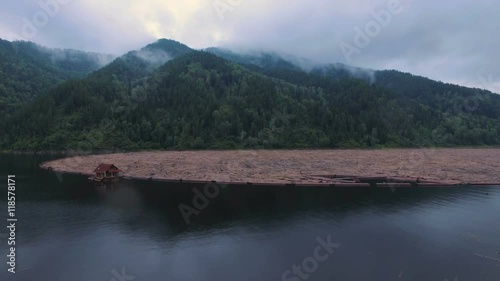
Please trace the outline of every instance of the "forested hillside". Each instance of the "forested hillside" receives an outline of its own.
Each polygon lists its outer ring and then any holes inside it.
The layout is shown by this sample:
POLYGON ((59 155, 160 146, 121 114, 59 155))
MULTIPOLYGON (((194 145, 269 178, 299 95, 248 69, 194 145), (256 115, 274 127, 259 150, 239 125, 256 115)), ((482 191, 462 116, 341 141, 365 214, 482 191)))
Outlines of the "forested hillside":
POLYGON ((489 92, 450 85, 393 71, 374 72, 356 76, 360 69, 334 65, 319 67, 307 72, 291 62, 269 55, 245 58, 234 54, 223 53, 230 61, 207 52, 195 51, 184 45, 171 40, 161 40, 138 51, 130 52, 87 77, 66 82, 38 98, 1 125, 0 149, 7 150, 133 149, 281 148, 397 147, 416 146, 500 145, 500 109, 499 96, 489 92))
MULTIPOLYGON (((160 148, 169 149, 244 148, 365 147, 439 145, 494 145, 500 143, 500 123, 497 115, 490 115, 486 112, 448 112, 446 108, 453 108, 452 99, 459 102, 458 95, 435 99, 436 105, 415 94, 400 95, 401 90, 392 91, 360 79, 331 77, 322 73, 309 73, 289 67, 252 65, 247 68, 205 52, 194 51, 175 41, 162 40, 139 51, 129 53, 86 78, 67 82, 40 98, 5 126, 6 133, 1 142, 2 148, 21 150, 51 149, 55 150, 115 148, 128 149, 160 148), (162 57, 167 63, 158 68, 157 60, 162 57)), ((497 100, 492 94, 484 92, 486 99, 497 100)))
MULTIPOLYGON (((419 121, 424 121, 429 115, 427 111, 431 109, 438 113, 442 120, 434 129, 431 138, 424 134, 419 134, 409 146, 431 146, 497 144, 497 129, 500 116, 500 95, 484 90, 471 88, 435 81, 430 79, 393 70, 376 71, 340 64, 315 65, 307 62, 308 67, 301 66, 298 58, 287 60, 276 54, 262 53, 258 55, 238 54, 222 49, 213 48, 209 51, 266 75, 294 83, 314 85, 320 77, 334 79, 338 81, 355 78, 363 80, 393 93, 400 104, 406 104, 405 108, 419 106, 427 108, 425 114, 411 114, 408 118, 415 118, 419 121), (304 79, 308 72, 313 79, 304 79)), ((417 128, 409 128, 413 130, 417 128)))
POLYGON ((11 42, 0 39, 0 115, 4 118, 8 117, 25 105, 30 103, 34 98, 44 93, 65 81, 72 78, 82 77, 98 69, 111 60, 112 56, 93 53, 88 53, 72 50, 50 49, 42 47, 30 42, 11 42))
POLYGON ((248 67, 253 67, 255 66, 264 69, 282 69, 295 70, 299 71, 302 70, 300 63, 300 59, 296 58, 285 58, 276 53, 262 52, 255 52, 244 54, 237 53, 227 49, 219 48, 215 48, 207 48, 205 51, 213 54, 217 56, 225 59, 229 61, 235 62, 241 65, 248 67))

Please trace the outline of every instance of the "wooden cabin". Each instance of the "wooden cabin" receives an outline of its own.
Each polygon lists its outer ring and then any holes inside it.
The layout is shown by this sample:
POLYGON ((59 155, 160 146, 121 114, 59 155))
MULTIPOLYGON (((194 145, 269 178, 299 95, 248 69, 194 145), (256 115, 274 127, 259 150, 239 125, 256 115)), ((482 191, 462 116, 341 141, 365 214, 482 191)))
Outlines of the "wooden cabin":
POLYGON ((119 180, 119 174, 121 171, 113 164, 106 164, 102 163, 94 170, 95 176, 94 176, 89 179, 100 182, 105 181, 114 181, 119 180))

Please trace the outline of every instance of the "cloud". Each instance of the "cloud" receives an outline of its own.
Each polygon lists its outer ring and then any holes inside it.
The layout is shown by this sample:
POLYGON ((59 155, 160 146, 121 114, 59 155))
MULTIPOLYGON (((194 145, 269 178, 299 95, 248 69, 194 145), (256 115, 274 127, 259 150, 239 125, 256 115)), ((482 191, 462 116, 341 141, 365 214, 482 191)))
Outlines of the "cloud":
MULTIPOLYGON (((30 40, 51 47, 61 47, 109 53, 119 55, 133 49, 137 49, 160 38, 171 38, 198 49, 214 46, 241 49, 257 49, 270 50, 290 54, 324 63, 346 63, 372 69, 389 69, 393 68, 443 81, 487 88, 499 92, 500 72, 496 50, 500 49, 500 39, 496 34, 500 27, 500 21, 496 13, 500 8, 500 2, 492 0, 476 2, 465 0, 447 1, 413 0, 400 0, 401 13, 393 13, 388 24, 381 27, 376 36, 369 37, 370 43, 348 61, 341 48, 342 43, 354 44, 355 28, 362 30, 375 19, 372 14, 387 10, 392 0, 349 1, 333 0, 276 0, 272 1, 256 0, 190 0, 186 1, 148 0, 141 1, 123 0, 100 1, 96 0, 41 0, 41 2, 62 1, 58 11, 30 40)), ((21 34, 26 20, 32 21, 37 12, 43 11, 38 0, 19 0, 4 3, 0 16, 0 37, 10 39, 21 34)))
POLYGON ((160 50, 152 50, 142 49, 144 50, 137 51, 132 54, 136 56, 136 57, 153 66, 158 67, 164 64, 172 59, 172 57, 168 54, 167 53, 160 50))

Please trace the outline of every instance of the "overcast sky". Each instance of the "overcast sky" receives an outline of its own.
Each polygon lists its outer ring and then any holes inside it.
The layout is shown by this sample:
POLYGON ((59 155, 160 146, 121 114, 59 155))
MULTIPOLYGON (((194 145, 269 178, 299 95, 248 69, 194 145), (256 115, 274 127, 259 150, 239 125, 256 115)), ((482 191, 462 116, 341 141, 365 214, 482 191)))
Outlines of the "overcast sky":
POLYGON ((489 89, 500 93, 500 56, 496 54, 500 47, 500 20, 498 16, 500 1, 494 0, 413 0, 313 0, 187 0, 183 1, 161 0, 17 0, 13 1, 2 1, 0 12, 0 37, 8 40, 25 39, 50 47, 57 47, 109 53, 120 55, 130 50, 139 48, 160 38, 168 38, 176 40, 198 49, 214 46, 219 46, 237 49, 263 49, 286 53, 322 62, 339 62, 374 69, 396 69, 447 82, 489 89))

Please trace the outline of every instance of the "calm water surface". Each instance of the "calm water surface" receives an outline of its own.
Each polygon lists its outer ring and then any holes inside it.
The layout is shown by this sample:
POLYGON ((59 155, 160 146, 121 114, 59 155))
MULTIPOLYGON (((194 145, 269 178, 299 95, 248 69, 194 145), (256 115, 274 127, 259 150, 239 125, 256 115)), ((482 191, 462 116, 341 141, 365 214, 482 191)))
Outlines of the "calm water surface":
POLYGON ((476 188, 398 189, 393 192, 387 189, 271 188, 226 188, 186 224, 178 205, 193 206, 193 187, 144 182, 122 182, 118 186, 100 187, 87 181, 85 177, 64 175, 61 182, 56 175, 39 169, 38 164, 50 157, 1 155, 0 176, 5 184, 0 191, 0 234, 6 233, 6 217, 7 174, 15 174, 17 182, 17 274, 7 273, 7 247, 5 237, 0 237, 0 280, 95 281, 220 280, 282 280, 284 272, 291 270, 284 280, 365 281, 399 280, 404 281, 458 280, 463 281, 500 280, 500 262, 480 257, 474 254, 500 259, 500 187, 476 188), (311 261, 320 239, 326 240, 340 244, 325 261, 311 261), (291 273, 294 265, 301 266, 305 260, 310 272, 301 271, 301 275, 291 273))

